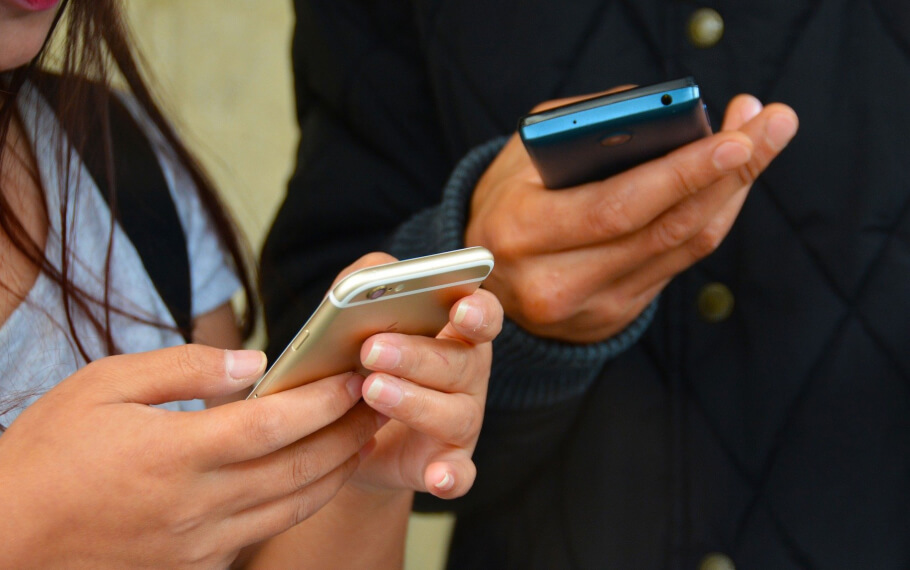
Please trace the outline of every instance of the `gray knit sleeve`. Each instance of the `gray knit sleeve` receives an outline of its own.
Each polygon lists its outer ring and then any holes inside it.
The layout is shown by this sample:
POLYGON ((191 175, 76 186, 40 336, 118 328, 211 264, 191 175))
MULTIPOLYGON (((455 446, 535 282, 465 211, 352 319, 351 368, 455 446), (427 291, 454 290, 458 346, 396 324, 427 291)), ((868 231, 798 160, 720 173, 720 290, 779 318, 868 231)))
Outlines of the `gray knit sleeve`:
MULTIPOLYGON (((583 393, 594 381, 604 363, 623 352, 640 338, 652 320, 657 306, 656 299, 623 331, 602 342, 583 345, 566 343, 535 337, 507 318, 502 332, 494 342, 494 357, 488 397, 488 408, 522 410, 545 407, 583 393)), ((476 183, 506 142, 507 137, 499 137, 475 148, 464 157, 454 170, 445 188, 441 204, 423 211, 399 228, 387 245, 389 253, 403 259, 464 247, 463 237, 470 200, 476 183)))

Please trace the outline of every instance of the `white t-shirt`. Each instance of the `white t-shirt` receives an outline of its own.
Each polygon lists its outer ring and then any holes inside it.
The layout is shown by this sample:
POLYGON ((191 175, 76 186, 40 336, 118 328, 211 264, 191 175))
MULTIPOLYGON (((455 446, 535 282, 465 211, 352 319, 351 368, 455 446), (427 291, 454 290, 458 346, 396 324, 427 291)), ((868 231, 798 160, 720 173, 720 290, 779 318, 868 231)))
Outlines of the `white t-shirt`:
MULTIPOLYGON (((61 258, 61 202, 68 200, 67 246, 72 281, 94 299, 103 299, 103 279, 111 220, 109 207, 76 153, 71 160, 70 181, 79 180, 68 192, 62 187, 56 153, 59 145, 46 142, 63 136, 54 114, 33 88, 26 86, 20 96, 19 109, 25 130, 32 143, 42 184, 46 193, 49 225, 45 255, 59 269, 61 258)), ((5 403, 27 396, 19 407, 0 415, 0 425, 8 427, 26 405, 86 364, 72 339, 63 306, 60 288, 42 273, 25 299, 0 328, 0 412, 8 407, 5 403)), ((193 317, 205 313, 227 302, 239 287, 239 282, 228 264, 228 257, 219 242, 212 223, 197 196, 191 177, 182 167, 162 136, 132 100, 127 98, 126 103, 148 136, 160 162, 186 236, 190 265, 193 317)), ((173 325, 174 321, 146 271, 139 256, 123 230, 117 224, 114 233, 110 272, 112 306, 124 309, 128 315, 141 315, 151 321, 173 325)), ((112 311, 110 328, 117 347, 128 354, 183 344, 183 338, 176 331, 145 324, 112 311)), ((86 351, 94 359, 105 356, 105 344, 86 317, 76 312, 75 325, 86 351)), ((169 409, 200 409, 201 401, 166 403, 169 409)), ((104 318, 101 306, 91 306, 96 318, 104 318)))

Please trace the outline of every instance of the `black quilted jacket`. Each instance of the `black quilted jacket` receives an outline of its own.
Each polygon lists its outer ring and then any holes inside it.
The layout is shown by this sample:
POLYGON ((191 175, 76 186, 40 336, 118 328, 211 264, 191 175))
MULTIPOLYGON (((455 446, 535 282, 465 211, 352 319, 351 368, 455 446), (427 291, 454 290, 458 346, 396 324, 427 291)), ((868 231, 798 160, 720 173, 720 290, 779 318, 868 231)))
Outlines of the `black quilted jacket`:
POLYGON ((754 187, 729 237, 715 254, 674 280, 661 296, 647 331, 628 350, 534 344, 534 353, 519 359, 522 332, 510 327, 497 347, 489 410, 477 455, 478 485, 465 499, 446 505, 424 503, 423 508, 455 508, 459 514, 450 561, 458 568, 697 568, 711 552, 742 569, 833 568, 910 569, 910 15, 907 0, 786 0, 705 2, 724 18, 724 37, 711 48, 695 48, 686 37, 687 22, 699 3, 666 0, 386 0, 300 0, 294 50, 302 139, 298 168, 263 254, 263 278, 273 353, 280 348, 323 293, 337 270, 365 251, 387 247, 399 254, 459 244, 436 239, 458 226, 473 178, 459 175, 447 192, 460 206, 439 205, 442 188, 460 159, 473 148, 514 130, 518 117, 542 100, 691 75, 699 81, 716 126, 727 101, 739 91, 790 104, 801 118, 801 132, 754 187), (729 316, 707 320, 697 301, 709 284, 724 284, 729 316), (551 356, 569 371, 547 384, 546 368, 528 365, 551 356))

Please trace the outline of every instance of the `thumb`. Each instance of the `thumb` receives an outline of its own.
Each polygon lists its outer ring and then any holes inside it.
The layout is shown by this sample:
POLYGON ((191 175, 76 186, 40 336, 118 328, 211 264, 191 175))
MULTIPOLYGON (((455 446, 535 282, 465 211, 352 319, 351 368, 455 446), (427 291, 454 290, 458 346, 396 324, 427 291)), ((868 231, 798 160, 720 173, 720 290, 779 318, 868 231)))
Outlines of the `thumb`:
POLYGON ((206 346, 191 344, 141 353, 112 356, 92 362, 67 380, 78 378, 80 389, 96 394, 107 403, 126 402, 146 404, 158 404, 172 401, 214 397, 231 394, 248 387, 263 374, 267 359, 262 351, 248 350, 224 350, 206 346))
POLYGON ((333 287, 345 277, 355 271, 369 267, 394 262, 396 258, 384 252, 372 252, 364 255, 354 262, 343 269, 336 277, 332 285, 333 287))

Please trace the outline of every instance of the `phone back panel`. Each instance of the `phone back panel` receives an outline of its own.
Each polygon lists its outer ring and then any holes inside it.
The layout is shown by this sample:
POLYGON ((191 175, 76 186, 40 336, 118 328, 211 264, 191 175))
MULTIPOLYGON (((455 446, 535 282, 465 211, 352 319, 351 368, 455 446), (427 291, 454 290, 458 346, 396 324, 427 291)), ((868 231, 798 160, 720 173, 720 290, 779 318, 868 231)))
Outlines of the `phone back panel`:
POLYGON ((678 80, 597 97, 526 116, 519 123, 520 136, 545 185, 549 188, 564 188, 605 178, 666 154, 676 148, 710 134, 711 128, 698 86, 690 78, 678 80))
POLYGON ((348 371, 361 371, 360 350, 364 341, 375 333, 393 332, 434 337, 449 321, 449 311, 456 301, 474 292, 492 269, 492 256, 483 247, 467 249, 367 268, 351 274, 336 285, 248 396, 253 398, 295 387, 311 381, 348 371))

